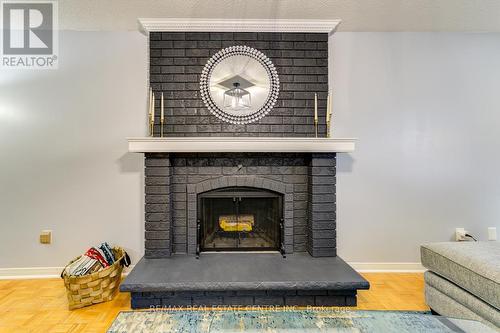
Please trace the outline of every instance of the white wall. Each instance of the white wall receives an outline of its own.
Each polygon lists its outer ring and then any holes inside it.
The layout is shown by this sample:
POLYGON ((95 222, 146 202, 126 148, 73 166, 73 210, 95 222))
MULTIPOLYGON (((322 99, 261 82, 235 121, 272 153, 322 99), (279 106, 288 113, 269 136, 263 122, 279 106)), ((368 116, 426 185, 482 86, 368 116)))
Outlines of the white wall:
POLYGON ((59 22, 61 29, 74 30, 136 30, 136 18, 189 18, 242 19, 298 19, 311 20, 340 18, 344 21, 339 28, 342 31, 500 31, 500 2, 496 0, 421 0, 415 1, 389 0, 353 1, 313 0, 193 0, 115 0, 97 1, 65 0, 59 2, 59 22))
POLYGON ((93 244, 106 240, 126 247, 133 257, 138 258, 143 250, 142 156, 127 154, 126 136, 143 136, 146 132, 145 117, 147 89, 147 38, 138 32, 60 32, 60 65, 58 70, 32 71, 0 70, 0 267, 61 266, 93 244), (38 234, 41 229, 53 229, 54 241, 50 246, 38 244, 38 234))
POLYGON ((333 79, 335 83, 334 106, 334 136, 351 136, 359 138, 356 153, 338 156, 338 232, 339 254, 349 261, 366 262, 415 262, 419 260, 419 243, 450 240, 456 227, 464 227, 484 241, 488 226, 500 226, 500 34, 432 33, 340 33, 335 37, 333 79))
MULTIPOLYGON (((353 155, 340 155, 338 159, 338 234, 339 252, 346 260, 361 262, 418 262, 418 245, 423 242, 449 240, 455 226, 464 226, 484 239, 487 226, 499 225, 500 217, 500 97, 500 34, 364 33, 338 33, 335 38, 333 77, 335 84, 335 135, 359 137, 358 149, 353 155)), ((62 32, 60 42, 60 69, 55 71, 0 71, 0 267, 61 266, 93 244, 105 240, 124 246, 136 261, 143 252, 143 192, 142 155, 128 154, 125 137, 145 135, 146 131, 145 117, 147 69, 146 37, 136 32, 62 32), (55 242, 49 246, 38 244, 38 232, 43 229, 53 229, 55 242)))

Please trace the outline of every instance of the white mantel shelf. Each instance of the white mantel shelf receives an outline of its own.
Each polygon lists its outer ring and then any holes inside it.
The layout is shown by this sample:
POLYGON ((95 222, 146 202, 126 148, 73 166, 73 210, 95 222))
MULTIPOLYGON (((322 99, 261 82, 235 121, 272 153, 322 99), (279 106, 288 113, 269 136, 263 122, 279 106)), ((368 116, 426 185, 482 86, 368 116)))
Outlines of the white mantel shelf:
POLYGON ((199 152, 199 153, 216 152, 276 152, 319 153, 348 153, 354 151, 356 138, 306 138, 256 137, 169 137, 165 138, 151 137, 132 137, 127 139, 129 147, 128 150, 133 153, 157 153, 161 152, 176 153, 199 152))

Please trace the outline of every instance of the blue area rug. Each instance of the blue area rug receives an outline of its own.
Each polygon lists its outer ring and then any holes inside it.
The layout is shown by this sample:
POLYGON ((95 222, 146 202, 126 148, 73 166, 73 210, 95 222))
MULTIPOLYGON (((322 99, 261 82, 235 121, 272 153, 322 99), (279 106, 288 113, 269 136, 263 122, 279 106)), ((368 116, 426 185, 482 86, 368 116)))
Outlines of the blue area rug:
POLYGON ((120 312, 107 333, 127 333, 131 332, 158 333, 174 332, 179 333, 187 332, 206 333, 225 332, 281 332, 358 332, 411 333, 420 332, 424 333, 445 332, 491 332, 488 328, 476 322, 448 319, 423 312, 371 311, 324 310, 278 310, 247 311, 181 310, 131 311, 120 312))

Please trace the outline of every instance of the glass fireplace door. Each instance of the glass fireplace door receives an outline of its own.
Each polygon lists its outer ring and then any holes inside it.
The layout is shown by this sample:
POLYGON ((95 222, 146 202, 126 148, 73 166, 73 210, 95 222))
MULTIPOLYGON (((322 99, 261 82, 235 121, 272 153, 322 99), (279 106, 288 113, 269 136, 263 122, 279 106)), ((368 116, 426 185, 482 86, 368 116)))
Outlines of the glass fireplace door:
POLYGON ((280 246, 280 226, 282 215, 282 199, 280 195, 273 192, 254 189, 230 188, 203 193, 199 197, 199 231, 198 240, 201 251, 278 250, 280 246))

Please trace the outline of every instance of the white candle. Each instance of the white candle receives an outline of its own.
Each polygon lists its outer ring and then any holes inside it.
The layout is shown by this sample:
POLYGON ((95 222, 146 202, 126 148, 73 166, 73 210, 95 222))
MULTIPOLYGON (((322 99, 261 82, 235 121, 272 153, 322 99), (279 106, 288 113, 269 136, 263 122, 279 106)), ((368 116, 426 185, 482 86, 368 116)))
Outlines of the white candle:
POLYGON ((163 124, 164 120, 164 96, 162 91, 161 96, 161 121, 163 124))
POLYGON ((315 122, 318 122, 318 114, 317 97, 317 93, 315 93, 314 98, 314 118, 315 122))
POLYGON ((329 109, 329 120, 330 122, 333 114, 333 91, 330 98, 329 109))
POLYGON ((150 88, 149 91, 149 95, 148 112, 149 116, 151 119, 152 107, 152 88, 150 88))
POLYGON ((151 122, 154 123, 155 113, 155 96, 153 91, 152 96, 152 105, 151 118, 151 122))
POLYGON ((328 93, 327 100, 326 118, 326 122, 329 122, 330 120, 330 93, 328 93))

